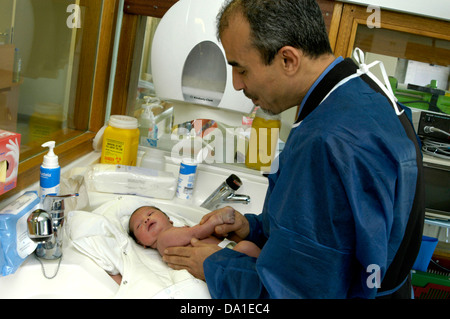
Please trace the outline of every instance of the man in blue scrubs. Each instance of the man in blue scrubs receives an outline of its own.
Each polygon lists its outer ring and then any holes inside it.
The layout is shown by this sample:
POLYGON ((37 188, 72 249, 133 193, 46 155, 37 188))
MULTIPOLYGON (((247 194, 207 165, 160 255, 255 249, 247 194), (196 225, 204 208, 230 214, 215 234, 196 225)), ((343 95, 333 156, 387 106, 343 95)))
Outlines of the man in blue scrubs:
POLYGON ((251 240, 263 250, 257 259, 230 249, 221 249, 217 246, 199 244, 194 238, 192 247, 176 247, 167 249, 164 259, 175 269, 187 269, 196 277, 206 279, 212 298, 411 298, 410 271, 420 247, 424 215, 424 200, 421 151, 406 108, 397 104, 385 89, 372 79, 366 68, 360 67, 350 59, 337 58, 332 54, 320 9, 314 0, 235 0, 228 2, 218 17, 218 33, 233 71, 233 84, 236 90, 242 90, 255 104, 268 111, 277 114, 289 108, 299 106, 299 113, 283 151, 274 164, 262 214, 256 215, 236 213, 235 224, 218 226, 215 231, 219 235, 227 235, 235 240, 251 240))

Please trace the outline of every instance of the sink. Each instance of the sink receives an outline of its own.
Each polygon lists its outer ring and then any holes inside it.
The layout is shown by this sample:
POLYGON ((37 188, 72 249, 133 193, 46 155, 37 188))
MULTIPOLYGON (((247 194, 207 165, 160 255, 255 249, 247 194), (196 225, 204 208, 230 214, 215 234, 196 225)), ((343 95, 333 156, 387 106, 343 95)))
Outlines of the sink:
POLYGON ((112 298, 119 287, 108 274, 91 260, 77 251, 74 247, 70 245, 63 247, 63 256, 60 265, 58 269, 58 260, 42 260, 46 275, 50 278, 58 270, 57 274, 53 279, 47 279, 43 274, 41 264, 34 254, 29 255, 15 273, 4 277, 0 277, 0 298, 4 299, 15 298, 42 299, 46 298, 55 299, 79 299, 84 298, 95 299, 112 298))
MULTIPOLYGON (((34 254, 28 256, 15 273, 4 277, 0 277, 0 299, 24 298, 75 299, 83 298, 94 299, 114 298, 118 294, 119 286, 106 272, 91 259, 77 250, 65 234, 63 242, 63 256, 56 276, 52 279, 45 278, 42 269, 41 264, 34 254)), ((251 196, 251 203, 247 205, 236 203, 223 204, 222 206, 230 205, 241 213, 261 213, 266 191, 268 186, 267 179, 256 172, 251 172, 247 170, 232 170, 230 166, 224 167, 216 165, 199 164, 193 199, 189 203, 175 197, 173 200, 155 200, 162 209, 171 207, 176 208, 185 218, 197 223, 208 211, 198 206, 232 173, 237 174, 244 184, 235 193, 251 196)), ((58 260, 42 260, 47 276, 52 276, 58 268, 58 260)), ((179 163, 174 162, 169 156, 165 156, 165 170, 178 176, 179 168, 179 163)), ((89 211, 104 202, 117 195, 109 194, 98 194, 98 202, 91 201, 89 211)), ((92 159, 94 155, 87 157, 85 161, 77 162, 77 167, 83 167, 92 164, 92 159)), ((201 296, 207 295, 207 291, 201 296)))

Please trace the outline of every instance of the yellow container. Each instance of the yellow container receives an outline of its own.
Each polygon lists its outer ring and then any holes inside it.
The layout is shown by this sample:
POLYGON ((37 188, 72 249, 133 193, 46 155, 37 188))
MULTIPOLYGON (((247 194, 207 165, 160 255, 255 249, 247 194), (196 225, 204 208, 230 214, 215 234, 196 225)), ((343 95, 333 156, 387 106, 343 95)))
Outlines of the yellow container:
POLYGON ((111 115, 108 124, 104 132, 102 144, 102 148, 101 163, 108 164, 118 164, 130 166, 135 166, 136 164, 139 141, 139 135, 138 122, 136 118, 122 115, 111 115))
POLYGON ((281 123, 279 115, 269 115, 260 109, 259 108, 253 121, 247 150, 245 160, 245 165, 250 168, 265 171, 269 171, 273 159, 275 154, 281 123))

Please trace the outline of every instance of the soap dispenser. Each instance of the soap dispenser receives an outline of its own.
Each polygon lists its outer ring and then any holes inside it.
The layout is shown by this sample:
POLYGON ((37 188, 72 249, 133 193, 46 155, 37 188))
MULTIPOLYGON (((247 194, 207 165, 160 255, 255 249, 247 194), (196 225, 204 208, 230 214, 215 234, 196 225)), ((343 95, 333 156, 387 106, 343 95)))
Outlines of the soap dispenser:
POLYGON ((139 120, 140 140, 140 144, 144 146, 157 147, 158 135, 158 126, 157 128, 155 117, 151 109, 158 107, 163 108, 163 106, 155 102, 151 103, 150 102, 151 97, 145 96, 146 103, 142 107, 144 110, 141 115, 139 120))
POLYGON ((44 157, 43 162, 40 168, 40 196, 42 202, 44 198, 47 194, 59 195, 60 189, 60 167, 58 161, 58 156, 54 154, 55 141, 50 141, 40 145, 43 147, 49 147, 49 152, 44 157))

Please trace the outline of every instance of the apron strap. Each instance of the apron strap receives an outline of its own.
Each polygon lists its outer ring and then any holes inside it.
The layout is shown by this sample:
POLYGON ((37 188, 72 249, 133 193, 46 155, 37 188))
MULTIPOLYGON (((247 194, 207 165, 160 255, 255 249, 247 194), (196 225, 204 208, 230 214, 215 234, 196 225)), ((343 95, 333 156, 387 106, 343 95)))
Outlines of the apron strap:
POLYGON ((410 275, 409 273, 408 276, 397 286, 389 290, 385 291, 377 292, 376 297, 382 297, 393 294, 394 293, 400 289, 406 282, 408 279, 410 275))
POLYGON ((359 67, 357 74, 361 75, 365 74, 371 78, 382 90, 391 102, 398 117, 400 115, 405 111, 399 108, 397 104, 397 99, 394 95, 388 79, 388 78, 383 62, 379 61, 375 61, 369 64, 370 65, 365 64, 365 56, 362 50, 356 47, 353 52, 353 57, 356 61, 359 67), (379 64, 383 79, 384 84, 372 73, 369 70, 369 69, 379 64))

